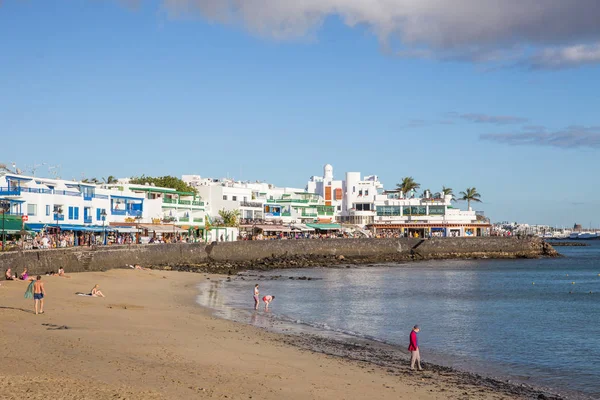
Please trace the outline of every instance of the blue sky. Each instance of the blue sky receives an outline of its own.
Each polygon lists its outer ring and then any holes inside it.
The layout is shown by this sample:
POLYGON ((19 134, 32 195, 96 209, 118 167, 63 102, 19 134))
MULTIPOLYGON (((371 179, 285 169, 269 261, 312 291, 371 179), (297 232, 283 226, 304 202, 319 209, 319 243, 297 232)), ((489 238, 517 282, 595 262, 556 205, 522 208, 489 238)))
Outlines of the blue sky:
MULTIPOLYGON (((373 5, 407 1, 304 0, 282 6, 271 0, 250 0, 232 11, 208 0, 186 0, 158 2, 4 0, 0 6, 0 162, 15 162, 22 170, 35 163, 60 164, 62 178, 181 174, 265 180, 281 186, 304 186, 309 176, 321 174, 324 163, 332 163, 339 178, 345 170, 377 175, 390 189, 405 176, 412 176, 425 188, 437 191, 445 184, 459 191, 475 185, 485 202, 477 206, 493 219, 569 226, 576 223, 600 226, 597 208, 600 191, 596 175, 600 145, 599 92, 600 33, 582 21, 588 0, 571 1, 572 25, 562 9, 539 18, 539 9, 531 10, 531 18, 513 22, 509 1, 506 12, 494 10, 495 21, 486 19, 488 9, 476 8, 491 1, 460 0, 460 7, 475 7, 478 17, 465 12, 460 18, 484 19, 486 29, 460 30, 466 23, 414 9, 391 19, 397 9, 373 11, 373 5), (541 20, 551 27, 558 16, 566 20, 557 32, 534 25, 541 20)), ((47 167, 40 167, 37 175, 48 175, 47 167)))

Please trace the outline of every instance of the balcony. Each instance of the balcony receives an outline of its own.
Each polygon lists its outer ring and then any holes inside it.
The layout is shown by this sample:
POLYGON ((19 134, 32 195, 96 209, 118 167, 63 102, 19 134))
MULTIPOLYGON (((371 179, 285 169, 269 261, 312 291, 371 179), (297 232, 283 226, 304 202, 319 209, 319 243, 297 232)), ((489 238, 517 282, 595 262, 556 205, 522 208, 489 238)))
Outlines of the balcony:
POLYGON ((179 200, 179 204, 186 205, 191 205, 191 200, 179 200))
POLYGON ((94 197, 94 195, 84 195, 83 197, 84 201, 92 201, 94 197))
POLYGON ((0 187, 0 195, 7 196, 19 196, 21 193, 21 188, 19 187, 12 187, 14 188, 6 187, 0 187))
POLYGON ((193 222, 199 223, 203 223, 204 221, 204 219, 202 218, 195 218, 194 217, 193 222))
POLYGON ((201 207, 205 205, 203 201, 192 201, 192 205, 195 206, 199 206, 201 207))
POLYGON ((179 222, 189 222, 190 220, 190 218, 188 217, 180 217, 179 220, 179 222))
POLYGON ((314 217, 314 218, 318 217, 318 214, 316 213, 303 212, 302 215, 302 217, 314 217))
POLYGON ((60 214, 62 215, 54 215, 53 220, 54 221, 64 221, 65 217, 64 214, 60 214))
POLYGON ((114 209, 115 210, 111 210, 111 215, 124 216, 128 215, 126 210, 122 210, 114 209))
POLYGON ((84 217, 84 223, 88 223, 91 224, 92 222, 92 217, 84 217))
POLYGON ((282 211, 281 216, 286 217, 291 217, 291 212, 283 212, 282 211))
POLYGON ((163 197, 163 203, 170 204, 177 204, 177 199, 167 198, 168 197, 163 197))
POLYGON ((262 203, 258 202, 254 202, 242 201, 240 204, 241 207, 260 208, 262 208, 262 203))

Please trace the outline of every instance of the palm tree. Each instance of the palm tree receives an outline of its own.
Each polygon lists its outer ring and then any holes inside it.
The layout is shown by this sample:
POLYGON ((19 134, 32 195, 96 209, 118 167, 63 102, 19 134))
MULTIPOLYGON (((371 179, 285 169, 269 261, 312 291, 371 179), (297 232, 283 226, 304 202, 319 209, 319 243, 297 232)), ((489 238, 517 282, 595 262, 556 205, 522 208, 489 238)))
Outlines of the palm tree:
POLYGON ((424 198, 431 198, 432 194, 432 193, 429 189, 425 189, 422 194, 421 197, 424 198))
POLYGON ((454 195, 453 190, 452 188, 448 188, 444 186, 443 185, 442 191, 442 195, 445 199, 445 196, 450 195, 452 196, 451 201, 456 201, 456 199, 454 195))
POLYGON ((459 195, 461 196, 460 200, 469 202, 468 203, 468 209, 471 210, 471 206, 470 205, 471 201, 476 202, 481 202, 480 196, 481 198, 481 196, 477 191, 475 187, 471 188, 467 188, 465 192, 460 192, 459 195))
POLYGON ((106 184, 114 184, 118 182, 118 180, 113 176, 111 175, 106 178, 102 178, 103 182, 106 184))
POLYGON ((238 209, 229 211, 223 209, 218 212, 218 213, 220 217, 221 217, 223 221, 223 225, 229 227, 234 227, 238 225, 239 215, 240 217, 240 212, 238 209))
POLYGON ((411 177, 405 177, 402 179, 402 183, 397 184, 397 188, 401 190, 405 196, 412 191, 420 188, 420 184, 415 182, 413 178, 411 177))

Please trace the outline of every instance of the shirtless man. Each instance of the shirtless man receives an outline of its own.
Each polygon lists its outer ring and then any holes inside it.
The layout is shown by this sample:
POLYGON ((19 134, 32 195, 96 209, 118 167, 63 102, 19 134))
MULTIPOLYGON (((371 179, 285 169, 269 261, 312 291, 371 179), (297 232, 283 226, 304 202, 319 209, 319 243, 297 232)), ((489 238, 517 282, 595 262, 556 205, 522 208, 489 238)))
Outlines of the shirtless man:
POLYGON ((38 313, 38 304, 40 307, 40 311, 39 313, 43 314, 44 313, 43 308, 44 304, 44 300, 43 300, 45 293, 44 283, 40 281, 42 280, 41 276, 38 275, 34 284, 34 298, 35 312, 36 316, 38 313))

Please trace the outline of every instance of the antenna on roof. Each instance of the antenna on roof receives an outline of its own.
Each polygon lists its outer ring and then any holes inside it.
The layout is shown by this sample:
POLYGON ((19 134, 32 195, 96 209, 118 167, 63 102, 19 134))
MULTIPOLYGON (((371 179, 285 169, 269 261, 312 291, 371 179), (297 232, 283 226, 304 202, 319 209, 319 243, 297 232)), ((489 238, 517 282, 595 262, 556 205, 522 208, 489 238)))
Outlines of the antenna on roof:
POLYGON ((59 164, 60 165, 50 166, 49 165, 48 170, 51 175, 54 179, 60 179, 60 175, 61 165, 59 164))
POLYGON ((27 169, 25 170, 31 173, 33 177, 35 177, 37 169, 42 166, 46 165, 46 163, 36 164, 35 163, 31 165, 26 167, 27 169))

